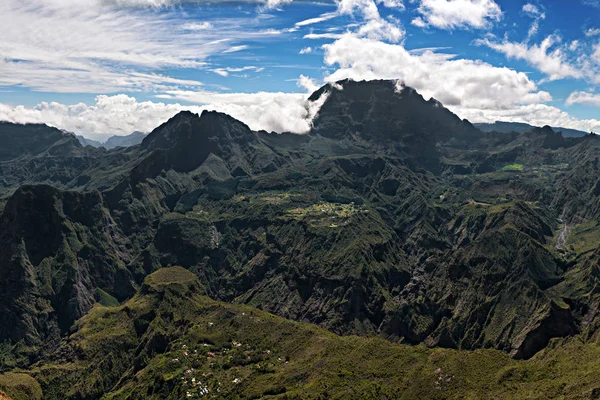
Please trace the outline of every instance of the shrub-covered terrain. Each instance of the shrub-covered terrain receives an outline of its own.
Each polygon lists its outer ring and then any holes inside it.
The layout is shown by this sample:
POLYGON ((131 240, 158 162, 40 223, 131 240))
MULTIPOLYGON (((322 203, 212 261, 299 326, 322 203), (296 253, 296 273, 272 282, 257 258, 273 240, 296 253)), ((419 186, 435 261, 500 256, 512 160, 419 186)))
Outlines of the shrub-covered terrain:
POLYGON ((0 210, 0 364, 2 397, 87 398, 178 398, 198 395, 235 398, 286 397, 423 398, 591 398, 599 394, 591 379, 595 365, 599 302, 600 139, 595 136, 565 137, 547 127, 521 132, 482 132, 441 105, 391 81, 356 82, 344 81, 318 89, 310 98, 324 102, 307 135, 256 132, 231 117, 215 112, 178 114, 145 137, 140 145, 110 150, 81 146, 75 136, 43 125, 0 124, 0 210))
POLYGON ((202 285, 195 275, 180 267, 161 269, 147 277, 138 294, 119 307, 95 306, 63 341, 55 352, 25 371, 0 375, 0 386, 15 398, 40 398, 42 388, 46 399, 102 398, 107 399, 177 399, 184 398, 227 399, 250 398, 313 399, 328 398, 351 399, 438 399, 491 398, 504 399, 595 398, 600 392, 597 374, 600 349, 594 337, 585 342, 581 339, 556 340, 546 349, 527 361, 516 361, 496 350, 461 351, 394 344, 382 339, 352 336, 340 337, 312 325, 286 320, 250 307, 217 302, 203 295, 202 285))

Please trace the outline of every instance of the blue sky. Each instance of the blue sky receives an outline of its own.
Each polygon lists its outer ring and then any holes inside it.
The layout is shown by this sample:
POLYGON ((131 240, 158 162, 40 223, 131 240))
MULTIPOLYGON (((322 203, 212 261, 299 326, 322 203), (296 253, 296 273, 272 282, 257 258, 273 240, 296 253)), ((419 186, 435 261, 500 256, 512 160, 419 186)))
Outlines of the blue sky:
POLYGON ((435 97, 459 115, 475 122, 508 120, 600 131, 600 21, 600 0, 556 0, 517 1, 487 0, 327 0, 309 1, 287 0, 206 1, 172 0, 2 0, 0 10, 0 119, 18 122, 43 122, 97 139, 138 130, 148 131, 182 109, 215 109, 229 113, 257 129, 305 133, 319 105, 307 103, 308 94, 318 86, 341 79, 397 79, 415 88, 426 97, 435 97))

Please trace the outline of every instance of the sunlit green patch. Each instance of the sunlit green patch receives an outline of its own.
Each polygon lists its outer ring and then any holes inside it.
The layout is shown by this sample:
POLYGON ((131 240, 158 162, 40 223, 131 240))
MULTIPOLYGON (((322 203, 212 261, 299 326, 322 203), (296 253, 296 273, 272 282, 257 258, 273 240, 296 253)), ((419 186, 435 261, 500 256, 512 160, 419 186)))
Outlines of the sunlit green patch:
POLYGON ((351 217, 359 213, 367 213, 368 209, 362 206, 357 206, 353 203, 348 204, 334 203, 329 203, 321 202, 305 207, 300 207, 286 210, 285 218, 290 218, 299 221, 303 220, 307 221, 312 225, 333 228, 337 228, 345 225, 350 221, 351 217))
POLYGON ((516 164, 513 164, 507 165, 502 168, 501 169, 502 172, 519 172, 523 170, 523 166, 524 165, 515 163, 516 164))

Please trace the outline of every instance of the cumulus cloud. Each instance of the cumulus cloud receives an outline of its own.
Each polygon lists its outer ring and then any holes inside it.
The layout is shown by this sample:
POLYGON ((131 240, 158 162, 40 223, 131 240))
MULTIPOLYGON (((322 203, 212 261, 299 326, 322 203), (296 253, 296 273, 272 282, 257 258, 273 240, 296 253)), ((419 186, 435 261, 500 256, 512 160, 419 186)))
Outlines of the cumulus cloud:
POLYGON ((319 86, 314 79, 301 75, 298 80, 297 82, 298 86, 303 88, 307 90, 308 94, 316 91, 319 87, 319 86))
POLYGON ((268 8, 278 8, 286 4, 288 4, 292 2, 292 0, 265 0, 266 6, 268 8))
POLYGON ((299 54, 307 54, 312 53, 313 50, 312 47, 305 47, 300 50, 299 54))
POLYGON ((326 65, 337 66, 337 70, 326 78, 331 82, 347 78, 358 80, 385 79, 398 79, 420 91, 426 98, 434 97, 446 105, 488 109, 506 108, 518 104, 525 104, 543 102, 551 100, 550 93, 538 89, 535 83, 524 74, 507 68, 496 67, 484 62, 465 59, 457 59, 452 55, 437 53, 427 50, 417 53, 410 53, 402 45, 390 44, 351 36, 347 36, 331 44, 324 45, 326 65))
MULTIPOLYGON (((296 83, 308 93, 220 93, 208 91, 200 82, 174 78, 157 73, 155 68, 204 68, 222 76, 247 71, 261 72, 262 68, 254 66, 232 67, 206 64, 206 59, 217 54, 229 54, 248 49, 247 45, 240 44, 234 39, 256 35, 276 36, 266 31, 240 32, 239 21, 224 21, 216 33, 201 21, 181 21, 181 15, 173 16, 177 11, 155 14, 143 10, 125 13, 109 10, 99 16, 96 8, 88 14, 76 0, 44 0, 61 5, 53 11, 22 6, 19 0, 4 0, 0 5, 0 22, 7 22, 17 33, 0 30, 0 85, 23 85, 45 91, 82 91, 101 93, 138 90, 155 93, 155 97, 167 102, 139 101, 127 95, 98 96, 93 105, 79 104, 41 103, 34 107, 0 105, 0 119, 16 122, 41 122, 100 139, 113 134, 128 134, 135 130, 149 131, 181 110, 216 110, 227 113, 256 129, 280 132, 307 132, 324 99, 308 103, 308 95, 321 83, 302 75, 296 83), (64 17, 81 36, 76 42, 70 28, 57 23, 64 17), (13 21, 2 12, 7 10, 18 19, 13 21), (18 37, 32 32, 31 39, 18 37), (107 37, 99 38, 104 32, 109 32, 107 37)), ((305 38, 328 38, 335 41, 323 46, 325 62, 333 71, 324 80, 332 84, 341 79, 395 79, 415 88, 427 98, 434 97, 459 115, 474 122, 513 121, 597 131, 600 125, 597 120, 580 120, 557 108, 546 104, 553 98, 524 73, 477 60, 463 59, 435 48, 407 51, 402 43, 405 34, 398 20, 380 15, 379 7, 404 8, 403 2, 396 0, 336 0, 337 10, 333 13, 302 21, 292 28, 278 32, 289 32, 309 25, 311 29, 305 38), (345 27, 345 34, 334 30, 312 31, 313 26, 335 14, 352 16, 356 22, 345 27)), ((559 35, 551 35, 539 44, 518 43, 489 36, 477 43, 534 65, 551 79, 591 77, 600 63, 600 44, 596 48, 598 60, 588 55, 585 61, 590 72, 583 73, 583 61, 576 65, 570 63, 566 52, 576 52, 581 59, 580 47, 593 48, 589 45, 576 43, 562 44, 559 35)), ((493 0, 421 0, 417 11, 421 14, 412 24, 444 29, 485 28, 502 17, 502 12, 493 0)), ((599 104, 598 95, 586 92, 573 92, 565 104, 599 104)), ((525 6, 522 11, 537 21, 544 17, 541 9, 525 6)), ((165 7, 177 3, 167 0, 148 0, 148 7, 165 7)), ((290 1, 272 1, 269 7, 277 8, 290 1)), ((311 48, 303 48, 300 53, 307 54, 311 48)))
POLYGON ((43 123, 93 138, 104 139, 112 134, 119 135, 125 135, 137 130, 148 132, 183 109, 182 105, 150 102, 138 102, 135 98, 124 95, 111 96, 101 95, 96 97, 94 105, 78 104, 66 105, 55 102, 43 102, 34 107, 12 106, 0 103, 0 119, 16 123, 43 123))
POLYGON ((199 104, 201 109, 210 109, 226 113, 246 123, 253 129, 264 129, 268 131, 302 133, 307 132, 310 128, 309 109, 307 101, 308 95, 301 93, 268 92, 246 93, 219 93, 204 91, 173 90, 158 96, 164 99, 184 101, 188 103, 199 104))
POLYGON ((565 102, 568 105, 581 104, 586 105, 590 105, 600 107, 600 94, 592 93, 590 92, 576 91, 571 93, 565 102))
POLYGON ((482 29, 490 27, 493 22, 501 21, 502 15, 502 11, 498 4, 493 0, 421 0, 417 11, 422 15, 413 19, 412 24, 419 27, 423 27, 432 26, 441 29, 466 29, 471 28, 482 29))
POLYGON ((378 3, 388 8, 393 8, 401 10, 405 10, 405 7, 402 0, 377 0, 378 3))
POLYGON ((393 42, 398 42, 402 40, 405 33, 401 27, 399 21, 392 19, 385 19, 380 15, 377 3, 385 3, 389 6, 399 7, 402 6, 402 2, 391 0, 384 1, 380 0, 337 0, 338 7, 337 12, 341 15, 349 15, 354 16, 358 14, 365 20, 359 27, 355 34, 362 37, 393 42))
POLYGON ((491 123, 496 121, 519 122, 527 123, 536 126, 541 126, 548 125, 558 127, 580 130, 586 132, 600 132, 600 121, 595 119, 579 119, 556 107, 543 104, 530 104, 513 107, 509 109, 486 110, 483 113, 481 110, 457 108, 452 110, 461 116, 468 119, 473 122, 484 122, 491 123))
POLYGON ((591 37, 600 35, 600 28, 590 28, 585 31, 585 34, 587 37, 591 37))
POLYGON ((596 132, 600 131, 600 121, 593 119, 583 120, 575 118, 556 107, 545 104, 553 99, 548 92, 538 89, 537 84, 524 73, 503 67, 497 67, 478 60, 460 59, 451 54, 437 53, 427 48, 417 52, 409 52, 402 45, 385 43, 348 35, 333 43, 324 46, 326 64, 338 69, 325 79, 332 82, 348 78, 356 80, 389 79, 397 79, 401 82, 416 89, 426 98, 434 97, 462 118, 466 118, 473 122, 513 121, 529 123, 535 125, 549 125, 596 132))
MULTIPOLYGON (((97 96, 93 105, 79 104, 67 105, 54 102, 43 102, 34 107, 14 106, 0 103, 0 120, 18 123, 43 123, 96 139, 102 140, 112 135, 127 135, 136 130, 149 132, 182 110, 189 110, 200 114, 204 110, 214 110, 226 113, 248 124, 252 129, 282 132, 305 133, 310 129, 312 121, 325 99, 314 102, 307 101, 309 94, 303 93, 272 93, 268 92, 250 93, 220 93, 205 91, 192 91, 174 90, 158 96, 170 100, 179 100, 197 104, 191 106, 149 101, 139 102, 133 97, 122 94, 111 96, 103 95, 97 96)), ((302 76, 299 81, 299 85, 307 89, 313 89, 317 87, 312 79, 302 76)))

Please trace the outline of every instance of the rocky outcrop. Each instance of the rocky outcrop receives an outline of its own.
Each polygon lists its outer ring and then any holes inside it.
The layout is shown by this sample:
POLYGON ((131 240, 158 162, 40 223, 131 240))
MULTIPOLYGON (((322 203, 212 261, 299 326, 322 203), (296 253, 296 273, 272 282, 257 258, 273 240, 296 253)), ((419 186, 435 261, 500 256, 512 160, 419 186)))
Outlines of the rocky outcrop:
POLYGON ((57 339, 97 301, 114 304, 127 298, 147 275, 162 267, 180 265, 197 275, 209 296, 221 300, 248 304, 291 319, 315 323, 339 333, 379 335, 391 340, 465 349, 496 348, 526 359, 546 346, 550 340, 596 327, 595 285, 598 267, 589 252, 571 259, 553 249, 561 215, 567 223, 600 216, 598 181, 599 140, 590 137, 567 139, 547 127, 526 133, 484 134, 431 99, 427 101, 412 89, 390 81, 360 82, 344 81, 319 89, 310 100, 324 102, 308 135, 255 132, 243 123, 218 112, 182 112, 151 132, 138 147, 111 150, 70 147, 70 137, 46 127, 33 142, 48 143, 0 164, 0 178, 6 182, 5 196, 23 182, 41 182, 93 191, 69 192, 46 186, 23 186, 9 200, 0 219, 0 278, 9 283, 0 296, 0 317, 10 323, 0 328, 0 340, 25 341, 32 346, 57 339))
POLYGON ((9 200, 0 219, 0 281, 4 282, 4 289, 0 294, 0 340, 23 341, 30 346, 37 346, 46 341, 54 342, 78 319, 84 315, 98 299, 98 291, 121 300, 128 298, 134 291, 129 272, 123 267, 128 257, 126 250, 126 239, 122 236, 103 203, 102 196, 99 192, 82 193, 61 191, 49 186, 23 186, 9 200))

